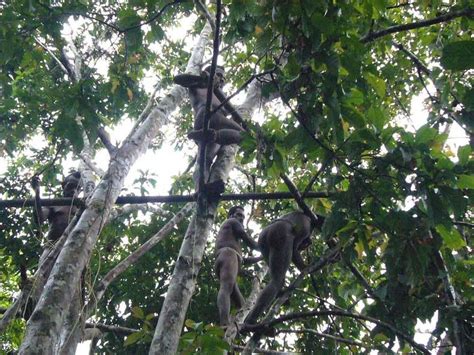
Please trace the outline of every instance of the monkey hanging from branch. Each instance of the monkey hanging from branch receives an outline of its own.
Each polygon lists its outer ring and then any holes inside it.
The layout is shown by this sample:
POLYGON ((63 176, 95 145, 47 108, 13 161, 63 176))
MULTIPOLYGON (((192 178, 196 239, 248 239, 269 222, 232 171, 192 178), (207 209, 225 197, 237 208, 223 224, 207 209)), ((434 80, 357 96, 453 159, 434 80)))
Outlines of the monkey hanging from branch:
MULTIPOLYGON (((174 77, 174 82, 179 85, 188 88, 192 107, 194 112, 194 130, 188 133, 188 137, 197 143, 200 151, 206 147, 206 162, 204 174, 205 188, 212 195, 218 195, 223 192, 224 184, 221 180, 212 183, 208 183, 210 167, 221 146, 233 144, 239 144, 243 138, 242 134, 244 130, 245 124, 243 119, 228 101, 222 90, 225 83, 224 69, 220 66, 217 66, 214 81, 213 95, 211 103, 211 113, 208 130, 204 130, 204 123, 206 112, 206 107, 207 89, 210 67, 206 67, 201 75, 185 74, 181 74, 174 77), (231 115, 233 119, 227 118, 227 115, 231 115)), ((194 178, 196 187, 198 179, 195 174, 194 178)))
POLYGON ((310 246, 311 242, 310 236, 314 228, 310 218, 301 211, 296 211, 287 214, 273 221, 261 231, 258 242, 258 246, 264 257, 269 267, 270 277, 270 281, 260 294, 254 307, 243 322, 246 324, 255 324, 258 318, 270 305, 284 285, 286 272, 287 272, 292 261, 299 270, 303 270, 306 266, 301 256, 300 252, 310 246))

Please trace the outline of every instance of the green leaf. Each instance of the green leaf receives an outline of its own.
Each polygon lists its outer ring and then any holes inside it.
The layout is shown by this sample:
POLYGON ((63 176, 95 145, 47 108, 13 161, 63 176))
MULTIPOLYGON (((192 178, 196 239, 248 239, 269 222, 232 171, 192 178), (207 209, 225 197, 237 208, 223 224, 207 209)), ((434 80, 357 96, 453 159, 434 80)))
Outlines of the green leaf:
POLYGON ((387 120, 387 118, 384 112, 381 108, 373 106, 371 106, 368 111, 367 113, 367 117, 372 124, 380 131, 382 130, 384 125, 387 120))
POLYGON ((472 151, 470 146, 468 145, 464 146, 462 146, 458 148, 458 150, 457 155, 459 160, 459 164, 463 166, 463 165, 467 164, 472 151))
POLYGON ((458 179, 457 184, 458 188, 463 189, 474 189, 474 175, 460 175, 458 179))
POLYGON ((186 327, 191 328, 189 329, 194 328, 195 324, 196 323, 192 320, 191 319, 187 319, 185 322, 186 327))
POLYGON ((145 315, 144 316, 144 312, 140 307, 134 306, 136 307, 132 307, 132 309, 131 309, 133 317, 139 319, 144 319, 145 315))
POLYGON ((127 337, 124 342, 124 346, 128 346, 133 344, 137 342, 141 339, 142 339, 144 335, 143 332, 139 331, 140 332, 133 333, 128 336, 127 337))
POLYGON ((368 73, 367 72, 366 77, 367 82, 371 85, 376 92, 379 97, 384 97, 386 92, 386 84, 384 80, 379 77, 372 74, 373 73, 368 73))
POLYGON ((432 128, 427 125, 423 125, 416 133, 416 136, 415 141, 417 145, 424 144, 426 144, 434 139, 438 133, 437 129, 432 128))
POLYGON ((445 45, 442 52, 441 61, 442 66, 447 69, 458 71, 466 70, 474 68, 474 41, 468 40, 462 41, 452 42, 445 45))
POLYGON ((446 228, 445 226, 440 224, 435 227, 436 231, 441 235, 446 246, 451 249, 456 250, 466 246, 466 244, 463 238, 459 232, 455 229, 452 226, 451 229, 446 228))

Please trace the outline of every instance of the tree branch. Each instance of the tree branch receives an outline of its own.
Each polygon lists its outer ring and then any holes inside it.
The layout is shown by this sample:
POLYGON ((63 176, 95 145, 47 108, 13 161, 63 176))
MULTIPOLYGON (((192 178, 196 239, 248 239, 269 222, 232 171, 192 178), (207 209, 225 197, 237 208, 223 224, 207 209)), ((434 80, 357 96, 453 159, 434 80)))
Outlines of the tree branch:
POLYGON ((129 335, 140 331, 139 329, 135 329, 126 327, 117 326, 109 325, 101 323, 92 323, 88 322, 85 324, 87 329, 95 328, 100 330, 104 332, 110 332, 122 335, 129 335))
POLYGON ((303 211, 311 220, 311 224, 315 227, 321 228, 322 224, 322 223, 321 219, 316 216, 309 207, 304 201, 296 186, 293 183, 286 174, 282 173, 281 172, 280 176, 284 181, 290 191, 293 195, 298 205, 303 211))
POLYGON ((113 156, 117 150, 117 147, 111 143, 110 137, 109 135, 101 125, 98 130, 98 136, 106 149, 108 150, 110 156, 113 156))
POLYGON ((86 154, 83 154, 82 152, 78 154, 80 155, 79 156, 84 163, 84 164, 88 166, 88 168, 94 172, 98 177, 102 177, 103 176, 105 172, 94 163, 90 157, 86 154))
POLYGON ((330 334, 322 333, 312 329, 302 329, 298 330, 286 329, 281 329, 277 331, 279 332, 277 333, 297 333, 295 334, 302 333, 302 334, 307 333, 317 335, 317 336, 334 340, 337 342, 353 345, 361 347, 370 348, 370 346, 366 344, 353 340, 345 338, 335 336, 330 334))
MULTIPOLYGON (((118 196, 116 202, 117 205, 150 203, 183 203, 196 201, 196 194, 190 195, 146 196, 118 196)), ((262 192, 258 193, 226 194, 220 196, 220 200, 227 201, 269 200, 284 199, 293 199, 294 195, 290 192, 277 192, 267 193, 262 192)), ((41 199, 41 206, 68 206, 72 204, 78 206, 85 204, 81 199, 75 198, 64 198, 41 199)), ((35 203, 35 199, 23 199, 1 200, 0 198, 0 209, 12 207, 16 208, 33 207, 35 203)), ((329 192, 309 192, 306 196, 306 198, 326 198, 334 195, 337 193, 329 192)))
POLYGON ((133 264, 134 264, 144 255, 162 240, 168 236, 174 227, 182 221, 185 217, 194 207, 194 203, 188 203, 170 220, 154 235, 138 248, 108 272, 96 286, 94 292, 91 302, 86 307, 86 311, 88 315, 92 314, 93 309, 94 309, 103 296, 106 290, 110 284, 133 264))
POLYGON ((203 14, 210 25, 213 33, 217 32, 216 31, 216 25, 214 20, 204 4, 203 4, 201 0, 194 0, 195 5, 198 10, 199 11, 203 14))
POLYGON ((383 30, 369 33, 360 40, 362 43, 366 43, 370 42, 387 35, 391 34, 429 26, 435 24, 446 22, 450 21, 459 17, 474 17, 474 8, 467 8, 462 10, 453 11, 437 17, 427 20, 400 25, 393 26, 383 30))
POLYGON ((407 342, 414 348, 426 354, 430 354, 428 350, 424 346, 417 343, 413 339, 390 324, 372 317, 354 313, 332 309, 334 310, 322 311, 298 312, 288 314, 268 322, 264 322, 257 325, 248 325, 248 330, 259 330, 271 327, 279 323, 307 318, 309 317, 322 316, 337 316, 348 317, 368 321, 376 324, 388 329, 407 342))

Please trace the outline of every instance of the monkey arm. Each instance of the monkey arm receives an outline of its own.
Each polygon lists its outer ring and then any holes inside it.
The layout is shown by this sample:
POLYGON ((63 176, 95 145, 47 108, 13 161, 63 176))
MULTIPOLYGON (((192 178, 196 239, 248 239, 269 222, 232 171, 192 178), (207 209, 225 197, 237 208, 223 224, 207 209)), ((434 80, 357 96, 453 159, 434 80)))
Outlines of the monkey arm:
POLYGON ((299 251, 297 246, 295 244, 295 248, 294 246, 293 251, 292 260, 296 267, 301 271, 306 268, 306 265, 299 251))
POLYGON ((233 226, 235 234, 241 239, 242 239, 245 244, 250 248, 254 250, 260 250, 258 245, 256 241, 247 234, 244 228, 241 223, 236 220, 233 226))
POLYGON ((303 250, 309 247, 312 243, 311 238, 310 240, 310 235, 309 235, 301 241, 298 246, 298 250, 303 250))
POLYGON ((32 177, 31 183, 32 187, 35 193, 35 202, 33 211, 33 215, 34 223, 39 227, 41 226, 44 221, 47 217, 49 210, 48 208, 42 207, 41 202, 39 177, 36 175, 32 177))
POLYGON ((220 88, 216 87, 215 89, 214 87, 214 93, 215 95, 223 105, 225 109, 232 117, 236 122, 240 124, 245 128, 246 125, 244 120, 240 115, 230 103, 224 93, 220 88))
POLYGON ((176 75, 173 79, 173 82, 178 85, 188 88, 206 88, 207 86, 207 81, 206 77, 190 74, 178 74, 180 75, 176 75))

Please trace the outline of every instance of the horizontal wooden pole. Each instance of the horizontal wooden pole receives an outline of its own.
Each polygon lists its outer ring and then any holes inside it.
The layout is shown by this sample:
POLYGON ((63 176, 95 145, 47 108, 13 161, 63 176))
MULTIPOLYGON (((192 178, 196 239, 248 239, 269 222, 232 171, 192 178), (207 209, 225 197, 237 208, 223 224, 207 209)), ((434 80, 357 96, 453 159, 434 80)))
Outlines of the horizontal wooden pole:
MULTIPOLYGON (((117 205, 130 204, 155 203, 183 203, 196 201, 196 195, 179 195, 157 196, 119 196, 116 201, 117 205)), ((274 192, 272 193, 254 193, 232 194, 224 194, 220 196, 220 201, 237 201, 260 200, 293 199, 292 193, 288 192, 274 192)), ((42 206, 67 206, 73 204, 79 206, 83 204, 82 200, 77 198, 73 200, 72 198, 55 198, 53 199, 41 199, 42 206)), ((0 198, 0 208, 12 208, 30 207, 34 206, 34 199, 23 199, 1 200, 0 198)), ((329 192, 308 192, 305 196, 305 198, 325 198, 329 197, 333 194, 329 192)))

